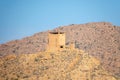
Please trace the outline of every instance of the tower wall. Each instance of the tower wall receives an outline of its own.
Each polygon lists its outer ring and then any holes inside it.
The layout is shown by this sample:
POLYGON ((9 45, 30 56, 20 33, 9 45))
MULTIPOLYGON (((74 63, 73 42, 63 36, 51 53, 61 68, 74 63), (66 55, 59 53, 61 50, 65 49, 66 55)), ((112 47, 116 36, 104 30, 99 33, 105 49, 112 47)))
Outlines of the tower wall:
POLYGON ((48 35, 48 48, 46 48, 50 51, 57 51, 62 49, 65 48, 65 33, 61 32, 49 32, 48 35))

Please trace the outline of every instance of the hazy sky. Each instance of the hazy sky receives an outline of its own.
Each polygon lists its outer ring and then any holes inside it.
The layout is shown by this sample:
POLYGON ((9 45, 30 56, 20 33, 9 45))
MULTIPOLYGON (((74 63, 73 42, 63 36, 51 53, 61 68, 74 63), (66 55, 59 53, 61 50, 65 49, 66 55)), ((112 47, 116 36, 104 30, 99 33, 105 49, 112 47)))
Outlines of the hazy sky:
POLYGON ((95 22, 104 21, 114 23, 112 24, 120 26, 120 0, 0 0, 0 43, 4 43, 8 41, 16 39, 20 39, 26 36, 29 36, 33 34, 38 32, 43 31, 50 29, 52 29, 59 26, 73 24, 81 24, 91 22, 95 22))

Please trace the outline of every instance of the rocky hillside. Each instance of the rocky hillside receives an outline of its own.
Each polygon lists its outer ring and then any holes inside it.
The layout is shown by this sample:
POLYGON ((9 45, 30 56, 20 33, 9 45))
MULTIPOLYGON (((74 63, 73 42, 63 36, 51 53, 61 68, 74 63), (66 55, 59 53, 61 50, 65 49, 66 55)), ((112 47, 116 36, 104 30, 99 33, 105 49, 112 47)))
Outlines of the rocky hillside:
MULTIPOLYGON (((77 49, 78 48, 81 49, 100 60, 102 65, 104 66, 106 70, 111 72, 115 74, 113 75, 120 76, 120 27, 112 25, 111 23, 103 22, 96 22, 96 23, 78 24, 80 25, 74 24, 73 24, 66 26, 62 26, 55 29, 53 30, 57 30, 66 32, 66 44, 69 44, 69 42, 74 41, 77 49)), ((7 54, 16 53, 14 54, 29 53, 33 53, 41 51, 44 51, 46 49, 47 41, 48 38, 47 31, 46 32, 42 32, 35 34, 32 36, 24 38, 21 40, 17 40, 9 42, 5 44, 1 44, 0 47, 0 55, 1 57, 7 54)))
POLYGON ((63 51, 54 53, 52 52, 41 52, 34 54, 22 54, 16 55, 12 54, 5 56, 1 58, 0 59, 0 80, 117 80, 120 78, 115 78, 112 74, 104 70, 104 69, 100 64, 99 60, 82 51, 76 50, 65 50, 63 51))

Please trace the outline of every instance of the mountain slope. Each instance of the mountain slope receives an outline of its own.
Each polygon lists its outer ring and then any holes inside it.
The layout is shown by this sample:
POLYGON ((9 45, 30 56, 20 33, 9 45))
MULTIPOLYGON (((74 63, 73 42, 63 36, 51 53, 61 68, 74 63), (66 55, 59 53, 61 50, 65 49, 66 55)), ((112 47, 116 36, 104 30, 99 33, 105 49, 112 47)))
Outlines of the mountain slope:
MULTIPOLYGON (((77 49, 78 48, 81 49, 85 51, 91 55, 94 56, 100 60, 102 64, 105 68, 107 70, 113 73, 117 76, 120 76, 120 41, 120 27, 115 26, 110 23, 104 22, 97 22, 95 23, 90 23, 77 25, 73 24, 66 26, 59 27, 53 30, 65 31, 66 33, 66 43, 67 45, 70 41, 74 41, 77 49)), ((45 50, 47 45, 47 32, 41 32, 29 37, 27 37, 21 40, 17 40, 9 42, 5 44, 0 45, 0 55, 2 56, 7 54, 16 53, 14 54, 29 53, 33 53, 45 50)))
POLYGON ((13 80, 117 80, 117 78, 113 77, 112 74, 111 74, 104 70, 100 64, 99 60, 98 60, 93 57, 82 51, 74 50, 63 50, 65 51, 58 52, 52 53, 54 52, 41 52, 34 54, 27 54, 13 55, 15 54, 8 55, 0 59, 0 80, 8 80, 6 79, 13 80))

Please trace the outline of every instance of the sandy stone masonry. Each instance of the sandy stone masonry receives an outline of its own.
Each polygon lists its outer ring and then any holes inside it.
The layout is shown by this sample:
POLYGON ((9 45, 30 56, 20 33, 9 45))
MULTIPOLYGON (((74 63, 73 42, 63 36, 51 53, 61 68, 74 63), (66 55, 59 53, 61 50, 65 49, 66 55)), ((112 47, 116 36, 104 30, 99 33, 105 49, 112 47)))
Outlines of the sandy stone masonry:
POLYGON ((67 46, 65 45, 66 41, 65 36, 65 32, 61 32, 57 31, 59 32, 48 32, 48 40, 47 51, 51 51, 49 52, 53 51, 51 52, 58 51, 66 49, 74 49, 75 45, 74 47, 74 42, 72 42, 68 45, 70 46, 67 46))

